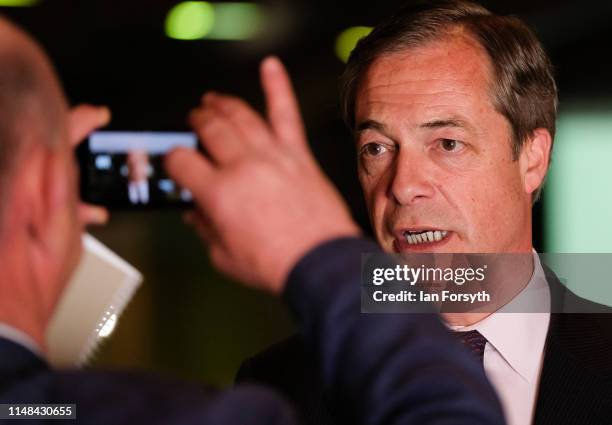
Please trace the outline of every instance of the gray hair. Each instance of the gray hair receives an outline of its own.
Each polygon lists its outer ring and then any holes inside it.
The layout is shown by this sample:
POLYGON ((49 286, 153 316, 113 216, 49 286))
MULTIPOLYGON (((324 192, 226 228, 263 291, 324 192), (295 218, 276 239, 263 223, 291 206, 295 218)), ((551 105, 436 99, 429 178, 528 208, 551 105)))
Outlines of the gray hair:
MULTIPOLYGON (((427 42, 442 39, 456 28, 464 28, 482 46, 489 56, 493 71, 491 93, 494 106, 510 123, 513 134, 511 149, 514 161, 518 158, 525 140, 538 128, 546 128, 554 140, 557 110, 557 88, 554 80, 552 64, 534 33, 519 18, 495 15, 481 5, 466 0, 433 0, 408 4, 378 26, 367 36, 361 39, 351 54, 341 80, 341 102, 344 120, 352 130, 355 125, 354 119, 355 97, 361 80, 373 62, 381 56, 403 51, 422 45, 427 42)), ((533 200, 538 200, 541 187, 534 193, 533 200)))

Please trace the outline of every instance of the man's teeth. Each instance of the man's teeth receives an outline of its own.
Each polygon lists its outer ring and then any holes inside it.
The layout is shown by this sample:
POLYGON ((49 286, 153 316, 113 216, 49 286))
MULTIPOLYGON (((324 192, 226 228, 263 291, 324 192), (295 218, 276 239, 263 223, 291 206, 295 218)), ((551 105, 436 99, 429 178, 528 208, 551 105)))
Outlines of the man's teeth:
POLYGON ((415 244, 427 243, 436 241, 440 241, 448 235, 448 231, 441 231, 438 230, 434 231, 427 231, 416 233, 405 232, 404 235, 407 242, 412 245, 415 244))

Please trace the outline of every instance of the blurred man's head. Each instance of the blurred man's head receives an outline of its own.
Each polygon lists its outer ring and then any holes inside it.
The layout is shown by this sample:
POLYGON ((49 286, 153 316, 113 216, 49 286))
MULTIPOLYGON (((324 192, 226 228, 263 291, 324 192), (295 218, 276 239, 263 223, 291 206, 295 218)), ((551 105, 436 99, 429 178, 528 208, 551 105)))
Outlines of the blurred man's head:
POLYGON ((374 230, 381 245, 388 251, 417 252, 525 252, 531 249, 531 207, 538 194, 546 173, 555 130, 557 95, 550 62, 533 33, 518 19, 493 15, 479 5, 460 0, 410 5, 379 26, 367 37, 361 40, 351 55, 344 77, 343 103, 347 122, 355 132, 359 161, 359 175, 374 230))
POLYGON ((2 272, 0 279, 0 321, 5 317, 23 318, 24 323, 12 323, 26 332, 31 332, 32 323, 26 323, 26 311, 36 309, 40 323, 45 323, 51 314, 66 281, 77 263, 80 252, 80 227, 77 212, 76 168, 71 147, 68 141, 66 101, 52 67, 41 49, 24 33, 3 19, 0 19, 0 152, 0 266, 2 272))

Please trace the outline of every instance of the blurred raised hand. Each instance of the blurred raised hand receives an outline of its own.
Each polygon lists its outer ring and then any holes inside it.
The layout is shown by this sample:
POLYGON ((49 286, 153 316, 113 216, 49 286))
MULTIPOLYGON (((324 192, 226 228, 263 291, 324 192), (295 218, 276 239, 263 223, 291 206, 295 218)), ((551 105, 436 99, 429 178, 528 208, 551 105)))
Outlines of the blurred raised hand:
POLYGON ((337 237, 357 235, 360 231, 339 194, 320 169, 308 147, 303 124, 289 78, 281 62, 276 57, 268 57, 261 64, 261 81, 267 103, 267 119, 263 118, 241 99, 217 93, 208 93, 203 96, 201 105, 191 112, 189 119, 208 156, 183 148, 171 152, 166 159, 167 171, 179 184, 192 192, 197 208, 188 218, 208 245, 213 263, 223 272, 249 285, 275 293, 281 292, 288 274, 300 258, 318 244, 337 237))

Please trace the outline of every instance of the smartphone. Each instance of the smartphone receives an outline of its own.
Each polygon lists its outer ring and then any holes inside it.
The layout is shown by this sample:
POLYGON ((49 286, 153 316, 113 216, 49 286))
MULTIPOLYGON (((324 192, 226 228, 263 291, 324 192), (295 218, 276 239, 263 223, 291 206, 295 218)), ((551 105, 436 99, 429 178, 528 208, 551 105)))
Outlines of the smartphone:
POLYGON ((186 132, 112 131, 98 131, 92 133, 85 142, 80 145, 77 151, 77 155, 80 167, 80 186, 81 198, 86 202, 111 208, 141 209, 146 207, 192 206, 192 197, 189 191, 180 187, 167 175, 163 166, 163 158, 172 148, 185 147, 197 150, 199 143, 195 133, 186 132))

